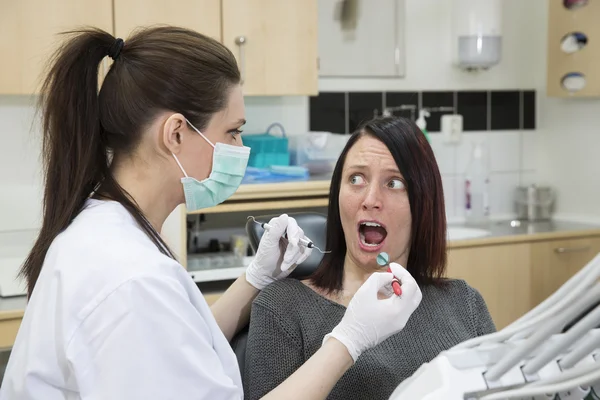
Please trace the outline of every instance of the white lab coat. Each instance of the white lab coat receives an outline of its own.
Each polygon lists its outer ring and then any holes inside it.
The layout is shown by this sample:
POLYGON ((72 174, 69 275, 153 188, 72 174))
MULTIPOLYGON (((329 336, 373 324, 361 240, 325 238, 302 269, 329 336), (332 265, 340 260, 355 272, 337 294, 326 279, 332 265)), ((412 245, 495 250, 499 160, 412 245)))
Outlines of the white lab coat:
POLYGON ((84 210, 51 246, 38 281, 25 313, 7 368, 0 392, 0 400, 56 400, 75 399, 92 400, 243 399, 242 384, 236 357, 197 287, 180 264, 161 254, 127 211, 119 203, 89 200, 84 210))

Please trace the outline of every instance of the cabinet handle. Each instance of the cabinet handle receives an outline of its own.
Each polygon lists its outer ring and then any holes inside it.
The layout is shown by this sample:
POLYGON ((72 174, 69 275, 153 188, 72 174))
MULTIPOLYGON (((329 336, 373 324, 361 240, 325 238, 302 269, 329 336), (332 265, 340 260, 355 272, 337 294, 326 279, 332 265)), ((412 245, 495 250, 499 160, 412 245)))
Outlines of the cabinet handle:
POLYGON ((235 42, 239 49, 239 55, 241 71, 241 83, 244 84, 245 80, 245 55, 244 48, 247 41, 246 37, 244 36, 239 36, 235 38, 235 42))
POLYGON ((579 252, 588 251, 590 248, 590 246, 582 246, 580 247, 558 247, 553 250, 557 253, 566 253, 579 252))

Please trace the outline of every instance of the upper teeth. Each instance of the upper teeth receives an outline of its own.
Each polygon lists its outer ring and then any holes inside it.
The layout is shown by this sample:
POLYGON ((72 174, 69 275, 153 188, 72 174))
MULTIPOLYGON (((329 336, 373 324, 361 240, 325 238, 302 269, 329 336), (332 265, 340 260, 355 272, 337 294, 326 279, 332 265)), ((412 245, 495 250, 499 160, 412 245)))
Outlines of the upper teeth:
POLYGON ((360 224, 363 225, 375 227, 381 227, 381 225, 375 222, 364 222, 360 224))

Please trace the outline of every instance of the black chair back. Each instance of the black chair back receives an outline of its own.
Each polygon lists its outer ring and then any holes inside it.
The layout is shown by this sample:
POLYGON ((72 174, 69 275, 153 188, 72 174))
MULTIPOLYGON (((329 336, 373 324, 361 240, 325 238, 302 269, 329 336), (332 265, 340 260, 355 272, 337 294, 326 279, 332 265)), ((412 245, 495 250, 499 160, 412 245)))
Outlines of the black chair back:
MULTIPOLYGON (((293 213, 287 214, 296 220, 299 226, 303 229, 305 236, 311 240, 320 249, 325 250, 326 238, 326 227, 327 217, 323 214, 312 212, 298 213, 293 213)), ((313 273, 318 267, 323 257, 321 253, 314 248, 311 255, 302 263, 295 268, 290 275, 291 278, 302 279, 313 273)), ((250 245, 255 253, 265 230, 251 219, 246 222, 246 231, 249 238, 250 245)), ((279 216, 279 214, 272 215, 256 216, 255 219, 259 222, 268 222, 273 218, 279 216)))

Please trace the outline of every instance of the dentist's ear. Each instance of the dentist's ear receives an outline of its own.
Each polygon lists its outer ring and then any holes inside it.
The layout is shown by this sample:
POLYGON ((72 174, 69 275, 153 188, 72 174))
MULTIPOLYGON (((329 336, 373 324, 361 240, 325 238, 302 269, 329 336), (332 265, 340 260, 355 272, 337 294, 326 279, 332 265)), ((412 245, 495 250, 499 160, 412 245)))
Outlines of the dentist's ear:
POLYGON ((169 154, 173 153, 175 155, 179 154, 181 148, 184 135, 187 130, 187 123, 185 117, 179 113, 175 113, 168 117, 163 126, 161 134, 159 136, 159 140, 161 147, 164 147, 169 154))

